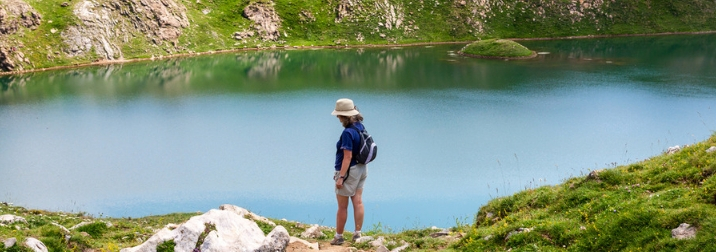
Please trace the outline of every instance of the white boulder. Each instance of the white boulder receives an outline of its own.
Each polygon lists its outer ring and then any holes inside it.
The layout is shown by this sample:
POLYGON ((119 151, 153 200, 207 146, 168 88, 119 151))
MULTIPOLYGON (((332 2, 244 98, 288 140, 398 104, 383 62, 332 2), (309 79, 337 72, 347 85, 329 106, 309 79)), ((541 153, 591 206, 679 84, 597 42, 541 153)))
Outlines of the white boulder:
POLYGON ((239 251, 283 251, 288 244, 289 235, 286 229, 278 225, 266 238, 262 231, 256 223, 245 218, 246 214, 239 214, 235 211, 240 207, 231 207, 223 204, 223 210, 213 209, 202 215, 193 217, 185 223, 172 230, 168 226, 161 230, 142 244, 135 247, 122 249, 121 252, 155 252, 157 246, 169 240, 173 240, 175 244, 174 252, 191 252, 198 246, 202 252, 239 251), (196 244, 203 233, 205 237, 202 244, 196 244))
POLYGON ((35 238, 29 237, 31 238, 26 238, 24 245, 31 249, 35 252, 48 252, 48 250, 47 248, 42 242, 35 238))
POLYGON ((9 214, 4 214, 6 215, 0 215, 0 223, 7 224, 12 224, 16 222, 21 222, 27 224, 27 221, 22 217, 17 216, 9 214))

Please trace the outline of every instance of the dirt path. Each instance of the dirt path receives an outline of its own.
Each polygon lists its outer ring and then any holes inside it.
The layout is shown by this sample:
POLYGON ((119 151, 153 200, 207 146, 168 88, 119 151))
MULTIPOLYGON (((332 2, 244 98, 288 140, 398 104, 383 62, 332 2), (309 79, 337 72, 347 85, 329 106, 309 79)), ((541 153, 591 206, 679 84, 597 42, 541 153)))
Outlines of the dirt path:
MULTIPOLYGON (((340 252, 351 252, 356 251, 354 247, 350 247, 350 243, 346 242, 341 246, 336 246, 330 245, 329 241, 325 241, 323 242, 319 242, 319 251, 340 252)), ((286 249, 286 252, 310 252, 317 251, 299 242, 290 243, 286 249)), ((367 250, 357 250, 360 251, 365 251, 367 250)), ((368 250, 369 252, 373 250, 368 250)))

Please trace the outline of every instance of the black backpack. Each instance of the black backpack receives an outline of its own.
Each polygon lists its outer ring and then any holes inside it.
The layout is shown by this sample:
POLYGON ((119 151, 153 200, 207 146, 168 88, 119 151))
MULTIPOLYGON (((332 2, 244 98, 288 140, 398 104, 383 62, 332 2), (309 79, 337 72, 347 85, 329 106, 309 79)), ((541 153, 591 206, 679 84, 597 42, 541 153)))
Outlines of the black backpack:
POLYGON ((357 131, 360 136, 360 145, 358 150, 354 150, 354 155, 357 162, 361 164, 368 164, 376 158, 377 154, 377 146, 374 141, 371 135, 365 130, 359 130, 354 126, 350 127, 357 131))

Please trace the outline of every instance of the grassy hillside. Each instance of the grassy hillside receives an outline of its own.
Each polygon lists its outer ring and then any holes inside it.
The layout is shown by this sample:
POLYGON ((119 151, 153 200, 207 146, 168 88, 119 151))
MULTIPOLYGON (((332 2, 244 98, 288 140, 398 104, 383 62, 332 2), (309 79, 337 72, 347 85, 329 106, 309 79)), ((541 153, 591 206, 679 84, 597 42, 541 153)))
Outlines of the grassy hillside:
POLYGON ((559 185, 542 187, 523 191, 511 196, 492 200, 479 210, 472 230, 455 247, 461 250, 482 251, 502 251, 510 249, 521 251, 548 251, 559 250, 582 251, 714 251, 716 242, 716 175, 716 151, 706 152, 709 148, 716 145, 716 133, 708 140, 685 148, 675 154, 665 154, 640 162, 592 173, 590 176, 569 179, 559 185), (679 240, 672 237, 671 231, 682 223, 686 223, 696 228, 697 232, 694 239, 679 240))
MULTIPOLYGON (((169 55, 249 48, 265 48, 291 46, 333 46, 379 44, 397 44, 422 42, 469 41, 490 38, 540 38, 551 37, 710 31, 716 30, 716 2, 709 0, 670 1, 666 0, 620 0, 616 1, 590 0, 579 1, 523 0, 318 0, 232 0, 188 1, 174 0, 184 8, 190 26, 183 27, 177 41, 157 44, 141 33, 125 31, 121 38, 110 39, 122 53, 124 59, 148 58, 169 55), (269 41, 254 39, 240 41, 232 37, 235 32, 250 29, 254 23, 242 14, 245 7, 254 2, 263 2, 273 6, 280 19, 280 39, 269 41)), ((20 47, 31 63, 24 67, 28 69, 88 63, 104 58, 91 52, 81 56, 69 56, 62 32, 83 22, 72 11, 83 1, 45 0, 26 0, 42 17, 42 24, 35 31, 23 27, 17 34, 7 35, 6 44, 20 47)), ((96 0, 97 6, 113 6, 112 0, 96 0)), ((139 15, 135 13, 125 13, 126 17, 139 15)))

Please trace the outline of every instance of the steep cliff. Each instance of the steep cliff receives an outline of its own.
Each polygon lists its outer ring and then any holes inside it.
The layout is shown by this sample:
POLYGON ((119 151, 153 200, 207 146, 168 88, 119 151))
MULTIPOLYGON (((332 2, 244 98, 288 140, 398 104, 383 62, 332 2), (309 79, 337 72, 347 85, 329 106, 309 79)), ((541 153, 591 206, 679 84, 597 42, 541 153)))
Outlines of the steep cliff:
POLYGON ((716 2, 709 0, 668 1, 664 0, 372 0, 99 0, 1 0, 0 5, 0 71, 6 72, 107 61, 124 60, 247 48, 265 48, 286 46, 392 44, 423 42, 468 41, 484 38, 524 38, 710 31, 716 30, 716 2))

